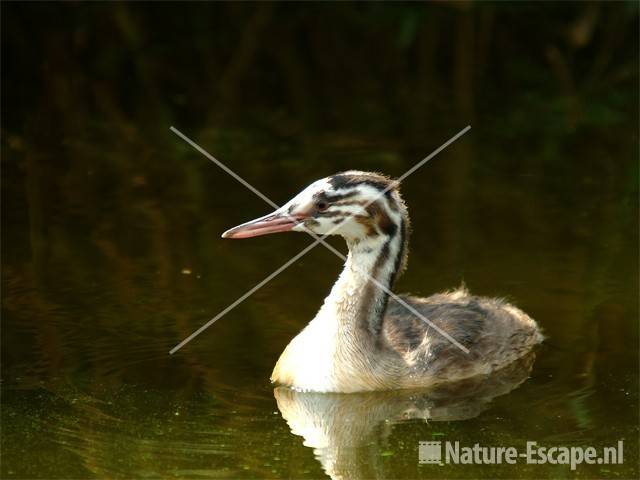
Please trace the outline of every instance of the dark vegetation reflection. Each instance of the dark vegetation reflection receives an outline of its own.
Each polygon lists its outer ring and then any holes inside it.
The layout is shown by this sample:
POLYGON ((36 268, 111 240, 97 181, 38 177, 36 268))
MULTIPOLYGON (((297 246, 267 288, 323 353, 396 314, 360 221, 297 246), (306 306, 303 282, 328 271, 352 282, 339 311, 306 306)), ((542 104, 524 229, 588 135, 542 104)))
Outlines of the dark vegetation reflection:
POLYGON ((2 478, 169 477, 317 477, 335 472, 348 477, 555 477, 573 475, 563 466, 436 467, 417 464, 417 442, 432 439, 521 447, 530 439, 542 444, 608 446, 625 439, 624 466, 582 466, 576 475, 605 478, 637 476, 638 398, 638 203, 638 12, 637 3, 491 3, 443 2, 435 4, 274 4, 268 3, 162 4, 5 4, 2 19, 2 426, 2 478), (403 190, 414 224, 409 268, 397 289, 423 295, 466 283, 475 294, 507 297, 539 321, 549 339, 519 380, 484 390, 466 385, 461 391, 387 393, 344 398, 273 390, 266 379, 283 346, 314 314, 339 271, 341 264, 322 248, 314 250, 172 358, 168 350, 308 244, 309 238, 291 234, 235 243, 218 239, 226 228, 268 212, 269 207, 167 130, 174 124, 277 202, 283 202, 311 181, 347 168, 378 170, 397 177, 468 123, 473 131, 406 181, 403 190), (304 423, 317 417, 313 425, 328 441, 320 448, 304 423), (353 421, 349 430, 331 419, 337 412, 353 421))

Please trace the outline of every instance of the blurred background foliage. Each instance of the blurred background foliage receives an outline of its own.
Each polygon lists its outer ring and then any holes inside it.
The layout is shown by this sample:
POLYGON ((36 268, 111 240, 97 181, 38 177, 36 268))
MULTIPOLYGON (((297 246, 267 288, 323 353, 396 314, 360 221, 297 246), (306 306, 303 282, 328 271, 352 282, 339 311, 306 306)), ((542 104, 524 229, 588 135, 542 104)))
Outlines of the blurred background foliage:
POLYGON ((435 128, 447 131, 463 122, 499 130, 506 140, 554 142, 568 134, 587 135, 595 129, 616 128, 637 111, 637 2, 443 2, 428 3, 278 3, 258 2, 159 4, 116 3, 8 4, 4 30, 3 60, 6 94, 5 125, 20 128, 35 121, 29 113, 42 109, 65 131, 86 128, 86 121, 110 119, 127 133, 175 122, 187 128, 253 126, 284 137, 302 137, 313 132, 351 132, 414 141, 435 128))

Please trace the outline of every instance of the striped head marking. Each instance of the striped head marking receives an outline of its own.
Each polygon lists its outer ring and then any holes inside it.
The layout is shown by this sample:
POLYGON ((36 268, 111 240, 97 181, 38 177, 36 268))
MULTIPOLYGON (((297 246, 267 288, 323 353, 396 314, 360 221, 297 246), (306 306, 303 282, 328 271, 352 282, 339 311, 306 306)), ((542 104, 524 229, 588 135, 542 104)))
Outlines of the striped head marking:
POLYGON ((279 209, 270 214, 229 230, 223 234, 223 238, 244 238, 284 231, 302 231, 309 230, 320 235, 340 235, 352 242, 358 242, 362 240, 396 236, 406 214, 406 208, 400 196, 396 182, 380 174, 356 171, 345 171, 325 178, 312 183, 279 209))

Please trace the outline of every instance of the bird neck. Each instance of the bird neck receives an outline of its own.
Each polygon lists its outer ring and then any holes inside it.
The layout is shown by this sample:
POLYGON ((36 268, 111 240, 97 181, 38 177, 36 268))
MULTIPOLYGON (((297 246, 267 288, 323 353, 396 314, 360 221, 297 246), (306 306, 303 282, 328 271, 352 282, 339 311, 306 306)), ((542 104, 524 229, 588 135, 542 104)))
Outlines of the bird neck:
POLYGON ((334 323, 343 338, 371 339, 375 341, 380 335, 384 316, 387 306, 389 294, 397 277, 405 263, 407 236, 405 223, 403 219, 392 235, 380 235, 357 240, 347 240, 349 253, 343 270, 316 318, 334 323))

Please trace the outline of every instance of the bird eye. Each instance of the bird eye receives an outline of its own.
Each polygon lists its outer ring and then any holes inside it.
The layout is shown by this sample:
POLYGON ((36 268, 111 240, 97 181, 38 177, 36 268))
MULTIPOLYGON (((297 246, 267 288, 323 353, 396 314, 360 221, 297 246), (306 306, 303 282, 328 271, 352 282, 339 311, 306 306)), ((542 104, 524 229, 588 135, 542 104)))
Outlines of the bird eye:
POLYGON ((319 201, 316 203, 316 207, 318 211, 323 211, 327 209, 328 207, 328 203, 324 201, 319 201))

